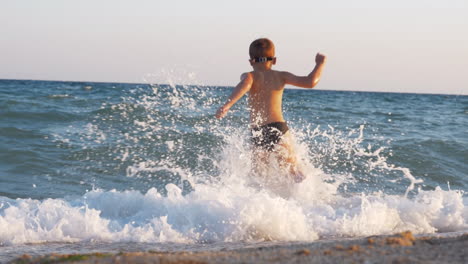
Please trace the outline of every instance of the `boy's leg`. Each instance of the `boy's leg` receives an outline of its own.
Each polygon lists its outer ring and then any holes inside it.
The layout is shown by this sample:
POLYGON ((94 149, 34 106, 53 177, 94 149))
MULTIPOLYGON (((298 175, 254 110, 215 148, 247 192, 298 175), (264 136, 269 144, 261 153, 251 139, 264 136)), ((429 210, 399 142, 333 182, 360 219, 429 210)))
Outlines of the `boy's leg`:
POLYGON ((302 171, 298 163, 297 157, 293 145, 293 140, 292 136, 289 131, 281 137, 282 138, 278 145, 281 149, 278 154, 278 158, 281 165, 282 162, 289 170, 289 172, 293 178, 295 182, 301 182, 305 179, 305 175, 302 171))
POLYGON ((267 162, 268 154, 263 149, 254 146, 252 152, 252 170, 257 176, 261 175, 261 173, 265 167, 267 162))

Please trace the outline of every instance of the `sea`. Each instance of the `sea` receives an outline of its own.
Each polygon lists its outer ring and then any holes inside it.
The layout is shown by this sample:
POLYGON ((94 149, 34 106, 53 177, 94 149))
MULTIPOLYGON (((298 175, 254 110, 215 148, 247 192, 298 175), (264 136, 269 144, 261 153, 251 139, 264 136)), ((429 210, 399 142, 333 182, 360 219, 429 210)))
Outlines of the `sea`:
POLYGON ((245 98, 238 102, 223 120, 213 117, 216 111, 226 100, 233 88, 203 85, 103 83, 88 82, 14 80, 0 80, 0 262, 7 262, 22 254, 76 253, 134 251, 227 250, 274 244, 278 245, 392 234, 408 230, 416 234, 461 234, 468 231, 468 95, 456 95, 335 91, 308 89, 285 89, 283 101, 283 111, 294 140, 293 146, 299 163, 306 177, 302 182, 296 183, 272 152, 262 173, 256 173, 253 162, 247 104, 245 98))

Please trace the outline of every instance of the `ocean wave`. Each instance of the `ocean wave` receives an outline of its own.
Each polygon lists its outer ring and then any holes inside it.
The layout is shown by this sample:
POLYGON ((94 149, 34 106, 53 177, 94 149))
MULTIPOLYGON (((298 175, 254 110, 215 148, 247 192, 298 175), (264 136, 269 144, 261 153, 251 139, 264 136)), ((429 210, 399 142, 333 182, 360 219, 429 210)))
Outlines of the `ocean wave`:
POLYGON ((67 94, 53 94, 46 97, 49 97, 47 98, 54 99, 61 99, 70 98, 74 98, 74 96, 67 94))
POLYGON ((312 241, 320 238, 341 237, 355 237, 394 233, 409 230, 417 234, 467 230, 468 210, 460 192, 437 189, 433 191, 422 191, 412 199, 378 193, 373 195, 357 195, 346 197, 334 193, 334 186, 328 186, 329 193, 317 189, 316 180, 310 178, 297 187, 293 198, 286 199, 267 191, 244 186, 221 186, 197 185, 195 191, 183 196, 180 188, 172 184, 166 185, 167 197, 163 196, 154 188, 145 193, 134 191, 92 191, 79 198, 35 200, 31 199, 11 199, 0 196, 0 245, 32 243, 93 241, 116 242, 130 241, 139 242, 162 242, 195 243, 278 240, 279 241, 312 241))
POLYGON ((35 130, 25 129, 14 127, 8 126, 10 127, 0 127, 0 134, 3 136, 7 137, 11 137, 23 139, 35 139, 42 138, 45 136, 44 135, 35 130))
POLYGON ((31 111, 23 111, 17 110, 15 111, 7 111, 0 113, 0 118, 3 118, 7 120, 33 120, 37 121, 40 120, 49 122, 58 121, 67 121, 76 120, 80 118, 80 116, 72 113, 54 110, 49 111, 45 112, 31 111))
MULTIPOLYGON (((16 91, 14 100, 20 103, 1 113, 0 143, 2 148, 0 193, 8 197, 0 197, 0 244, 15 244, 53 242, 98 241, 175 242, 192 243, 272 240, 281 241, 307 241, 331 237, 350 237, 385 234, 408 230, 418 233, 446 232, 466 229, 467 220, 466 179, 466 142, 463 132, 463 116, 452 117, 458 108, 436 96, 404 95, 385 94, 391 101, 381 99, 381 94, 331 92, 314 91, 312 95, 305 91, 295 90, 285 97, 284 108, 291 134, 297 140, 293 145, 300 163, 307 177, 301 184, 295 184, 273 156, 265 169, 256 174, 253 169, 247 103, 243 101, 233 107, 225 120, 215 120, 213 114, 226 98, 229 89, 181 86, 100 84, 32 82, 16 91), (68 94, 75 98, 53 100, 46 96, 68 94), (84 90, 83 85, 93 85, 91 90, 84 90)), ((10 100, 9 88, 3 88, 6 100, 10 100)))

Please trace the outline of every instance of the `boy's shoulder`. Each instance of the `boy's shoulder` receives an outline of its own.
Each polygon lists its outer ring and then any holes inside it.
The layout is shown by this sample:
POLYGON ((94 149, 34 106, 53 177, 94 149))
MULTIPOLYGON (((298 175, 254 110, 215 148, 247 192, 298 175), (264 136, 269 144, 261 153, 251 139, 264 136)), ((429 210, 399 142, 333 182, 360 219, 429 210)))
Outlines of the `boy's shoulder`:
POLYGON ((271 70, 263 71, 254 71, 246 72, 241 74, 241 79, 247 77, 255 76, 255 75, 260 73, 261 74, 267 72, 274 74, 283 76, 284 75, 290 73, 286 71, 281 71, 270 69, 271 70))
POLYGON ((240 79, 242 81, 246 81, 250 82, 253 81, 253 71, 249 72, 245 72, 241 74, 240 79))
MULTIPOLYGON (((241 82, 249 84, 254 84, 255 80, 259 78, 263 79, 263 77, 260 77, 266 72, 255 71, 251 71, 249 72, 245 72, 241 74, 240 79, 241 82)), ((288 78, 288 74, 290 75, 292 74, 286 71, 280 71, 272 69, 267 71, 267 72, 276 76, 276 78, 283 82, 288 78)))

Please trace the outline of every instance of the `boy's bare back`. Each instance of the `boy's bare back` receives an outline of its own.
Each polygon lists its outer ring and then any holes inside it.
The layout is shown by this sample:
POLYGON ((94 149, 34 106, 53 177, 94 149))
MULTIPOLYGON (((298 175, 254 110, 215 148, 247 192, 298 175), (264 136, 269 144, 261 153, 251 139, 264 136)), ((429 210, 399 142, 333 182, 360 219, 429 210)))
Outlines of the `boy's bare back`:
POLYGON ((273 70, 255 70, 247 74, 252 80, 251 89, 250 87, 249 95, 250 119, 252 124, 257 125, 263 125, 275 122, 283 122, 284 120, 282 113, 282 99, 285 83, 280 72, 273 70))
POLYGON ((288 84, 305 88, 313 88, 320 80, 322 70, 326 60, 324 55, 318 53, 316 56, 316 65, 312 72, 307 76, 297 76, 289 72, 272 70, 272 66, 276 63, 276 57, 269 57, 270 61, 260 62, 256 62, 254 57, 250 62, 254 70, 251 72, 242 74, 240 83, 235 88, 233 92, 225 104, 220 108, 216 114, 217 119, 225 116, 227 112, 245 93, 249 92, 250 121, 252 125, 259 126, 275 122, 284 122, 282 111, 282 97, 285 85, 288 84))

